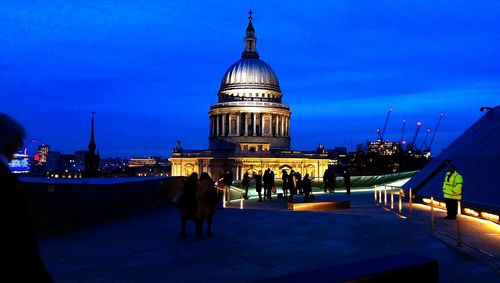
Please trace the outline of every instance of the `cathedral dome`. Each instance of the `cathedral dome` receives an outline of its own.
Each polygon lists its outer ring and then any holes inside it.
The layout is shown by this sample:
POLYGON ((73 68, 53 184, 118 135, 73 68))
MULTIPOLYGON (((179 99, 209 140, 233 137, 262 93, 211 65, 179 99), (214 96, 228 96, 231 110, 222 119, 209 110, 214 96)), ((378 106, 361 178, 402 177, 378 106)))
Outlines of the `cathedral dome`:
POLYGON ((258 58, 242 58, 231 65, 224 74, 222 79, 220 91, 249 88, 266 89, 280 91, 279 84, 276 74, 268 64, 258 58))
POLYGON ((282 103, 282 94, 276 74, 270 66, 260 59, 256 47, 255 29, 252 22, 252 12, 249 11, 248 24, 244 40, 245 46, 240 59, 233 63, 226 71, 223 76, 218 94, 218 103, 212 105, 209 112, 210 120, 209 149, 214 150, 229 150, 241 152, 252 151, 264 151, 268 153, 272 149, 290 149, 290 142, 289 129, 291 112, 289 106, 282 103))

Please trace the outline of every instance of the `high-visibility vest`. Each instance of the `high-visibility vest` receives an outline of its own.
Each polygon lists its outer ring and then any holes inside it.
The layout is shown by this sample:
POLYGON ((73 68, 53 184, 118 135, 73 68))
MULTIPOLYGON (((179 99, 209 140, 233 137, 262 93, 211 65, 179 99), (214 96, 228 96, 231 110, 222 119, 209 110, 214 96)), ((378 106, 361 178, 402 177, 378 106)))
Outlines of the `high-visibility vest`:
POLYGON ((452 199, 461 200, 462 195, 462 191, 463 179, 461 175, 456 172, 450 175, 450 171, 445 174, 444 184, 443 182, 443 188, 444 198, 447 198, 452 199))

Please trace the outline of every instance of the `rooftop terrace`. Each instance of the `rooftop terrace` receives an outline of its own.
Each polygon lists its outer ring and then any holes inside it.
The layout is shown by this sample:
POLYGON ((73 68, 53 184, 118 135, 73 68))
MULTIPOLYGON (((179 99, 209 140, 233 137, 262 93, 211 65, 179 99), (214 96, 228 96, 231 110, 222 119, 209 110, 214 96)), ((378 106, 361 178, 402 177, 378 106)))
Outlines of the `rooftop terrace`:
MULTIPOLYGON (((317 194, 316 200, 334 200, 349 199, 352 205, 349 209, 325 212, 304 212, 288 211, 286 200, 259 203, 255 200, 245 201, 245 209, 239 209, 239 202, 232 207, 218 210, 214 218, 214 238, 195 241, 193 222, 188 223, 188 238, 183 240, 179 236, 179 210, 168 205, 153 210, 75 231, 42 239, 40 243, 41 253, 48 269, 57 282, 247 282, 272 278, 307 270, 408 252, 439 260, 439 282, 500 282, 500 229, 498 225, 474 221, 464 217, 464 245, 460 248, 455 247, 455 243, 449 236, 453 236, 456 222, 443 220, 444 212, 436 210, 436 226, 441 233, 431 233, 428 219, 429 211, 416 205, 412 218, 405 219, 374 204, 372 192, 354 192, 349 196, 343 194, 327 195, 317 194)), ((314 283, 321 278, 311 278, 314 283)))

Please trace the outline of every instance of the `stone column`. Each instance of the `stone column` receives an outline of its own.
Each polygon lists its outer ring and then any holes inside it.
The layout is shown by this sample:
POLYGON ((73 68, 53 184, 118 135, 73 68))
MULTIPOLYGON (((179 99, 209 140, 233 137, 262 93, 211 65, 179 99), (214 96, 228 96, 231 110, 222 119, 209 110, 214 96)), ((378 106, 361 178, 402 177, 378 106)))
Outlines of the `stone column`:
POLYGON ((286 122, 287 120, 287 129, 286 127, 287 131, 287 136, 290 137, 290 118, 288 115, 286 122))
POLYGON ((263 132, 264 128, 263 123, 264 123, 263 119, 263 115, 262 113, 258 114, 260 115, 259 118, 260 116, 259 125, 259 135, 262 136, 263 136, 263 132))
POLYGON ((219 117, 218 115, 214 115, 215 125, 215 136, 217 137, 219 134, 219 117))
POLYGON ((237 119, 236 117, 236 135, 239 136, 240 136, 240 123, 241 115, 242 114, 238 113, 236 115, 237 119))
POLYGON ((256 136, 256 113, 252 113, 252 125, 253 131, 252 135, 255 136, 256 136))
POLYGON ((267 114, 267 115, 269 119, 268 126, 269 124, 269 129, 267 134, 270 136, 272 136, 272 114, 267 114))
POLYGON ((281 136, 284 136, 284 124, 285 116, 281 116, 281 136))
POLYGON ((278 136, 279 134, 279 130, 278 132, 279 128, 278 126, 279 124, 278 125, 279 118, 278 120, 279 116, 277 115, 273 115, 276 117, 275 128, 275 135, 278 136))
POLYGON ((232 134, 233 134, 231 130, 232 122, 231 120, 232 116, 230 113, 228 116, 228 136, 232 136, 232 134))
POLYGON ((248 113, 244 113, 243 116, 244 114, 244 136, 248 136, 248 116, 247 118, 248 113))
POLYGON ((285 116, 285 131, 284 129, 285 133, 285 137, 288 137, 288 118, 289 117, 285 116))
POLYGON ((226 135, 225 128, 226 120, 225 122, 226 118, 226 114, 222 114, 222 136, 225 136, 226 135))

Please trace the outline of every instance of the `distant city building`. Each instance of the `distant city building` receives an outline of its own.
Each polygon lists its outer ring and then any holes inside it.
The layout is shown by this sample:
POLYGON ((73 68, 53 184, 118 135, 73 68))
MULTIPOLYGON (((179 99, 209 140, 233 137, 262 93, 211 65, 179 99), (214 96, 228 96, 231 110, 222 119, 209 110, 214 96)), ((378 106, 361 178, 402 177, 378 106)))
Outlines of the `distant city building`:
POLYGON ((127 159, 117 158, 107 158, 105 159, 101 159, 100 166, 101 171, 105 170, 106 171, 110 171, 123 169, 127 167, 128 167, 128 161, 127 159))
POLYGON ((148 157, 146 158, 131 158, 128 162, 128 167, 135 167, 152 166, 156 165, 158 162, 157 163, 157 158, 152 157, 148 157))
POLYGON ((35 176, 45 176, 55 178, 81 178, 83 173, 83 168, 79 164, 78 159, 78 155, 81 154, 79 150, 74 154, 63 154, 58 151, 50 151, 47 157, 47 161, 44 166, 40 166, 32 167, 32 169, 36 169, 30 172, 30 175, 35 176))
POLYGON ((62 167, 60 163, 60 158, 61 152, 57 151, 49 151, 47 157, 46 166, 45 164, 45 169, 50 172, 50 171, 55 172, 59 171, 63 168, 62 167))
POLYGON ((271 168, 275 173, 278 179, 283 169, 287 171, 294 170, 315 177, 321 176, 328 166, 328 155, 321 150, 309 152, 290 150, 290 118, 291 114, 289 106, 282 103, 282 94, 276 74, 269 65, 260 59, 256 47, 255 31, 250 13, 245 40, 245 48, 240 59, 230 66, 223 76, 221 86, 218 93, 218 103, 211 106, 209 113, 210 126, 209 131, 209 150, 185 150, 181 147, 179 141, 174 149, 170 160, 172 164, 172 176, 189 175, 193 172, 207 172, 215 178, 219 178, 227 170, 232 170, 235 179, 241 179, 245 171, 251 174, 271 168))
POLYGON ((30 166, 28 161, 29 157, 25 148, 23 151, 18 151, 18 152, 14 154, 12 159, 9 163, 10 170, 14 173, 19 174, 24 174, 29 173, 30 169, 30 166))
POLYGON ((60 158, 60 171, 65 172, 73 172, 77 171, 76 166, 76 156, 73 154, 61 154, 59 158, 60 158))
POLYGON ((171 174, 169 174, 170 168, 169 163, 167 159, 160 157, 149 157, 145 158, 131 158, 128 162, 128 167, 129 167, 126 171, 128 176, 167 176, 171 174))
POLYGON ((45 144, 41 144, 38 148, 38 152, 35 154, 34 159, 34 164, 37 165, 45 165, 45 164, 47 161, 48 154, 50 150, 50 146, 45 144))
POLYGON ((379 141, 374 141, 376 142, 369 142, 368 146, 368 150, 369 154, 380 155, 399 155, 401 151, 401 144, 398 142, 393 142, 387 141, 383 142, 379 141))
POLYGON ((101 176, 106 177, 117 177, 136 176, 128 174, 128 159, 118 158, 114 157, 116 158, 109 158, 101 159, 100 162, 100 170, 101 176))
POLYGON ((333 149, 328 150, 329 157, 335 157, 344 156, 348 154, 347 148, 345 147, 336 147, 333 149))
POLYGON ((80 171, 83 172, 85 168, 85 158, 88 153, 88 151, 86 150, 77 150, 79 151, 75 151, 75 167, 74 167, 76 171, 80 171))
POLYGON ((91 127, 91 134, 89 143, 88 148, 89 150, 85 157, 85 166, 83 176, 86 177, 97 177, 100 175, 99 170, 99 165, 100 159, 99 154, 95 152, 96 150, 96 144, 94 138, 94 112, 92 112, 91 127))

